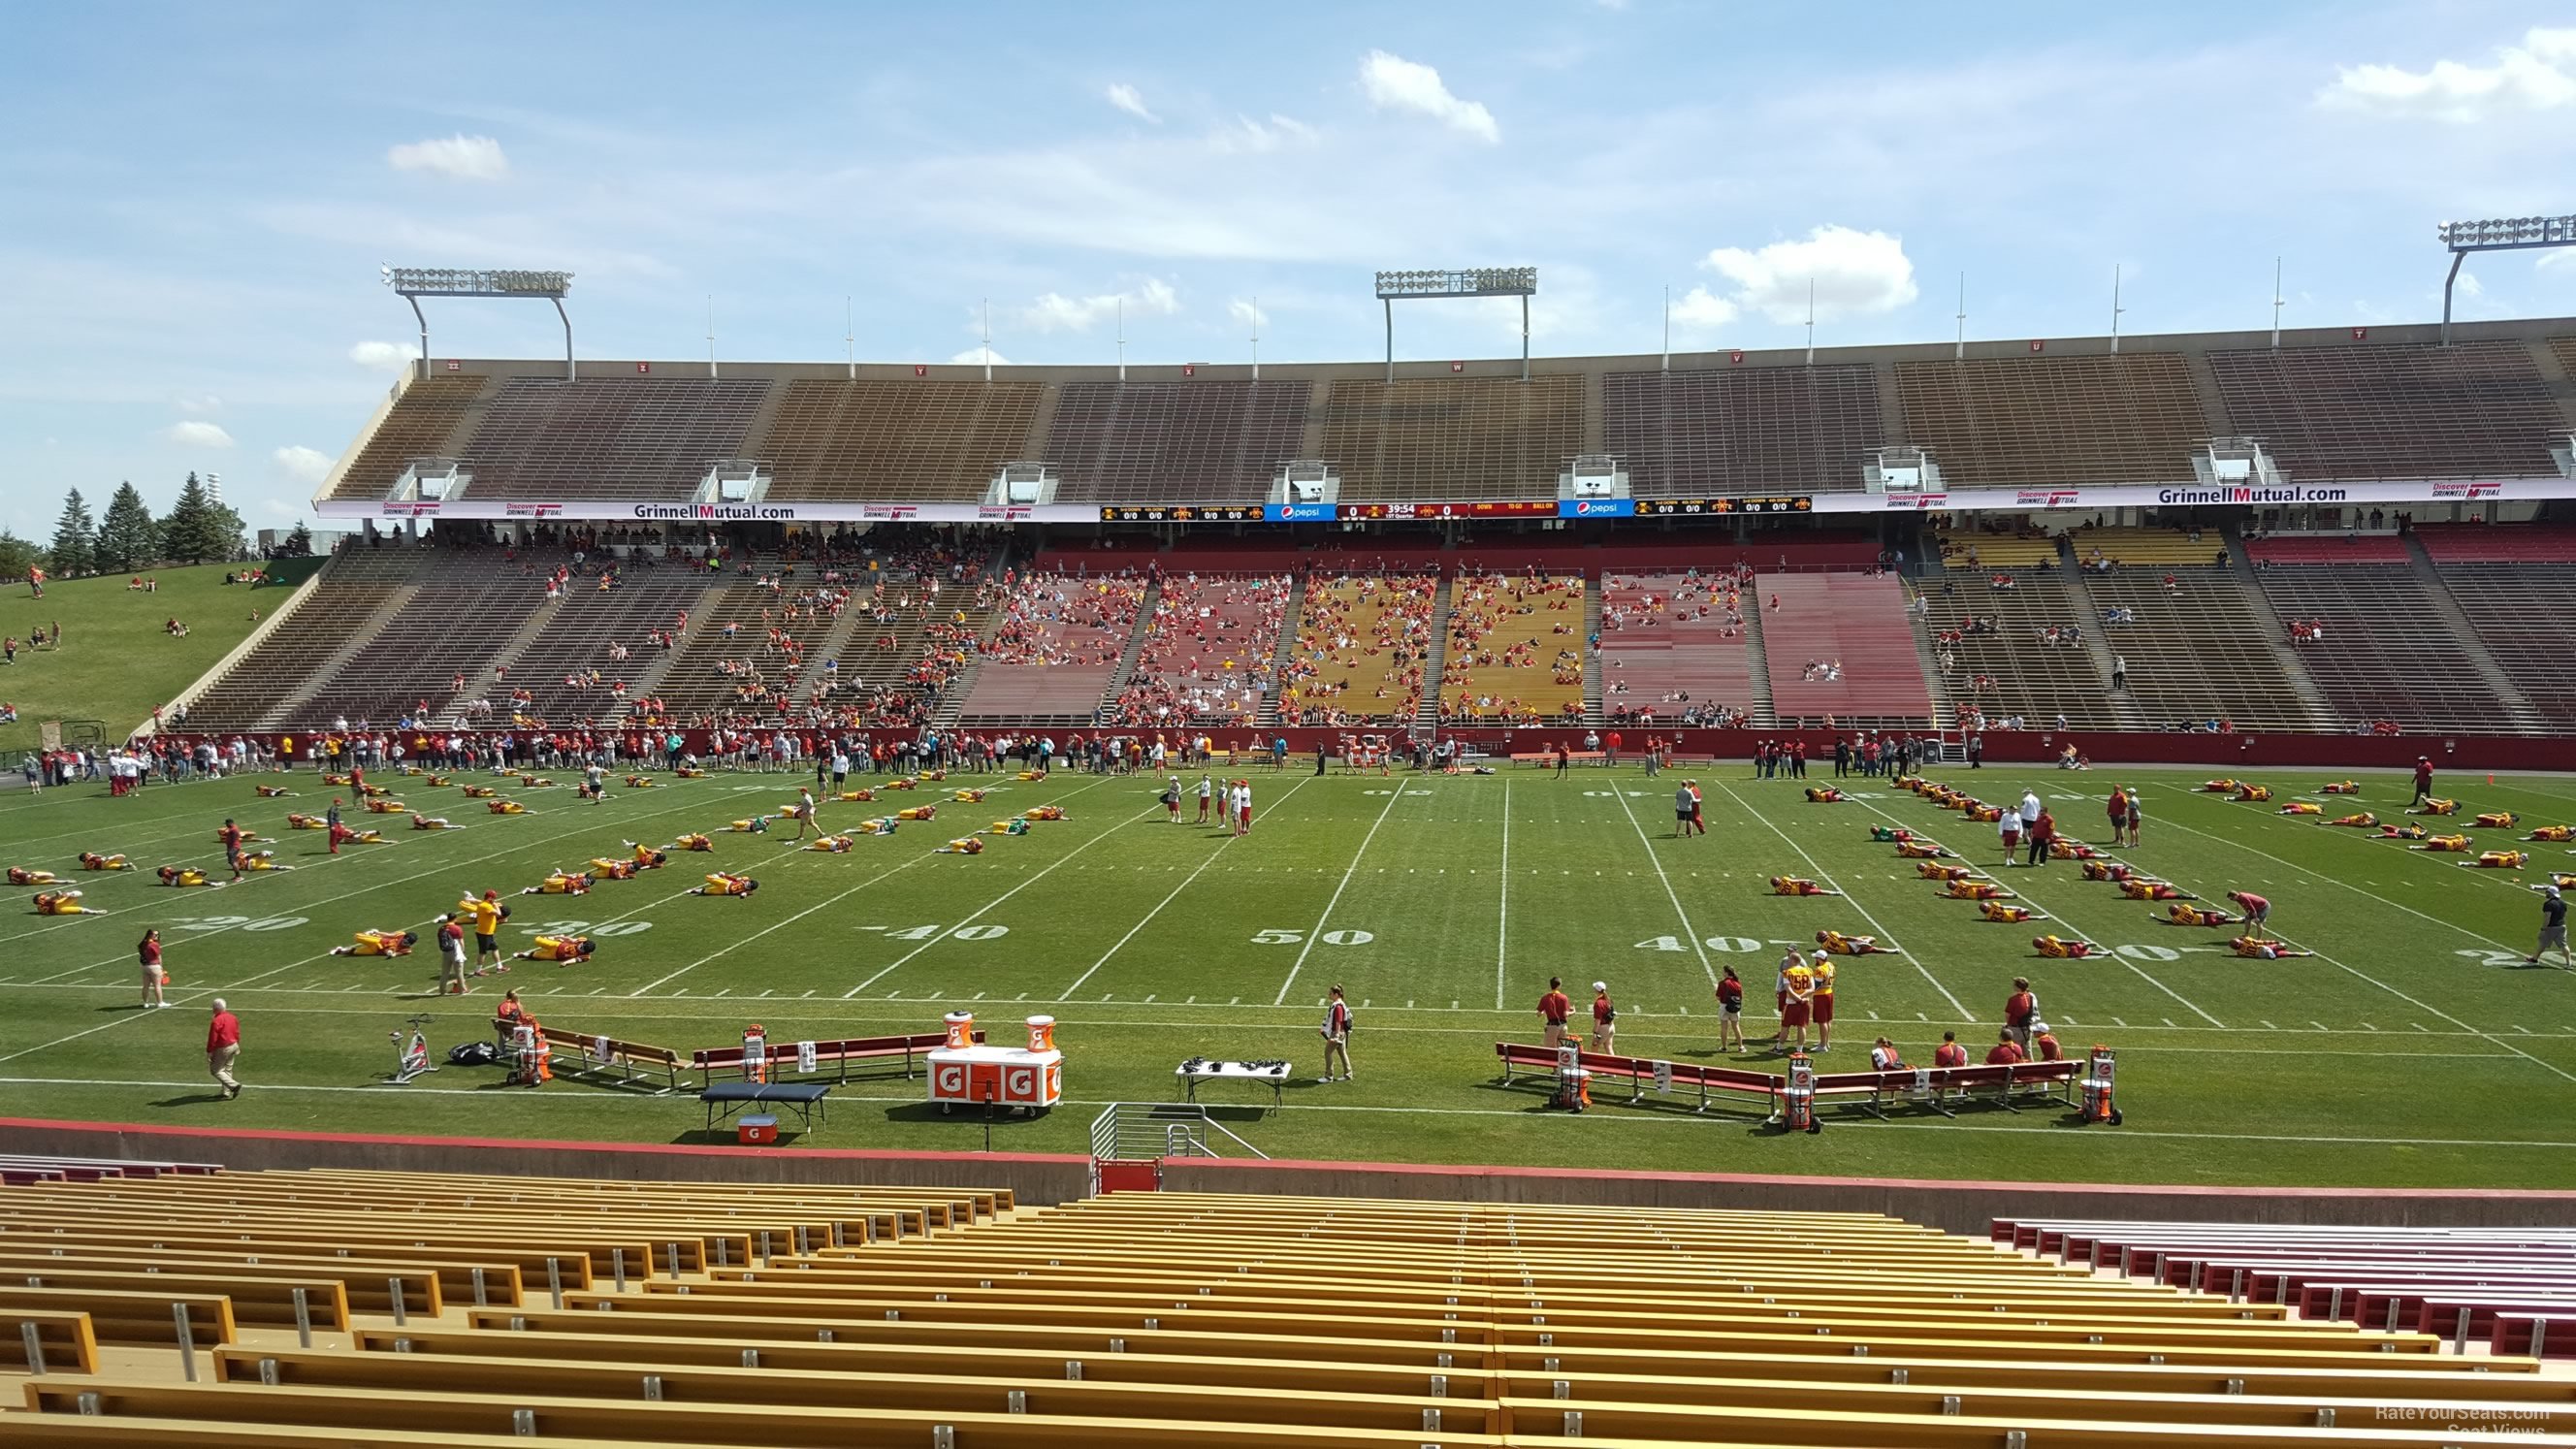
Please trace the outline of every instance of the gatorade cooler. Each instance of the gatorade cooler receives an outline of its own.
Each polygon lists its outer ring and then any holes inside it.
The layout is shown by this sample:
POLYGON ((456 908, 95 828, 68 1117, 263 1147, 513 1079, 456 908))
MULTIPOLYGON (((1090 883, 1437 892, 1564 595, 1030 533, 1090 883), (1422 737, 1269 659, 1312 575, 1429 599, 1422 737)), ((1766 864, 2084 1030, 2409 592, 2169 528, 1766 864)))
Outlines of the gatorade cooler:
POLYGON ((947 1034, 946 1047, 951 1050, 961 1050, 974 1045, 973 1034, 974 1018, 972 1012, 960 1010, 947 1013, 944 1022, 947 1034))
POLYGON ((771 1080, 770 1065, 764 1026, 753 1024, 745 1029, 742 1039, 742 1066, 745 1082, 765 1084, 771 1080))
POLYGON ((1053 1035, 1056 1020, 1050 1016, 1040 1015, 1026 1018, 1029 1037, 1028 1050, 1033 1053, 1050 1052, 1056 1050, 1053 1035))
POLYGON ((2114 1099, 2115 1054, 2106 1046, 2096 1044, 2089 1054, 2087 1075, 2081 1083, 2081 1122, 2120 1125, 2122 1118, 2114 1099))
POLYGON ((778 1118, 773 1114, 746 1114, 737 1120, 737 1141, 740 1146, 772 1146, 778 1142, 778 1118))
POLYGON ((1811 1060, 1803 1051, 1791 1055, 1786 1081, 1781 1089, 1781 1119, 1786 1130, 1815 1133, 1821 1130, 1815 1111, 1814 1067, 1811 1060))
POLYGON ((1558 1094, 1556 1105, 1566 1110, 1577 1113, 1585 1111, 1590 1105, 1589 1086, 1590 1070, 1578 1066, 1560 1070, 1558 1094))

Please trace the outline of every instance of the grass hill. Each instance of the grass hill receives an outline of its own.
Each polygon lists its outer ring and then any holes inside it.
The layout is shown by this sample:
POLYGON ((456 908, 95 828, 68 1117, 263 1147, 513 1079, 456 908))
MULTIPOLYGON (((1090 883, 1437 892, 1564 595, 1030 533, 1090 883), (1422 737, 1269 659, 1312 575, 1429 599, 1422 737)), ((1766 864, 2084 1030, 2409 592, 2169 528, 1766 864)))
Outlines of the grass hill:
MULTIPOLYGON (((48 583, 43 599, 35 599, 22 581, 0 594, 0 634, 19 641, 15 664, 0 668, 0 700, 17 707, 19 723, 0 726, 0 756, 37 747, 40 723, 47 720, 90 719, 104 720, 110 740, 120 739, 237 645, 252 630, 251 609, 269 615, 292 595, 284 587, 253 590, 222 584, 227 565, 162 568, 147 576, 159 582, 154 592, 130 591, 128 574, 48 583), (59 621, 67 642, 62 649, 30 650, 27 641, 39 626, 50 634, 59 621), (174 639, 163 630, 174 616, 190 627, 188 636, 174 639)), ((317 560, 288 560, 272 567, 278 577, 300 584, 321 566, 317 560)))

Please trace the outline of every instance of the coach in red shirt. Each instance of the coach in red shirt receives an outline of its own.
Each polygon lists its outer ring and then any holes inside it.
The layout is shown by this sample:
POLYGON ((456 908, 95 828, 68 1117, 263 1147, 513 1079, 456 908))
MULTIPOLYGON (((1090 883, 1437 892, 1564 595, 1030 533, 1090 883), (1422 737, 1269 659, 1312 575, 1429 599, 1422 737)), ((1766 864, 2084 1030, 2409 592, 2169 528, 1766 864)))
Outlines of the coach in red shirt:
POLYGON ((1570 999, 1561 989, 1561 978, 1551 977, 1548 991, 1540 998, 1537 1009, 1542 1018, 1545 1045, 1552 1050, 1562 1045, 1571 1009, 1570 999))
POLYGON ((1985 1059, 1986 1065, 2008 1065, 2019 1064, 2026 1060, 2023 1050, 2016 1042, 2010 1029, 2000 1033, 1997 1045, 1991 1048, 1985 1059))
POLYGON ((212 1012, 206 1046, 209 1072, 222 1087, 224 1101, 239 1096, 241 1085, 231 1071, 240 1051, 240 1024, 221 997, 211 1002, 212 1012))

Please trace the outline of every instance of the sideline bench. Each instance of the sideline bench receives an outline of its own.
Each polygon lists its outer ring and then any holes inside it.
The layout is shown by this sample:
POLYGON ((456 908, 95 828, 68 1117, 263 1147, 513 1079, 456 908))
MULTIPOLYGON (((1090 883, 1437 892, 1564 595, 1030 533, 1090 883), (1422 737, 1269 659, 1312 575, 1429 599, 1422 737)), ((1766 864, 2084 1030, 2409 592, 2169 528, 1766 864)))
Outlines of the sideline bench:
MULTIPOLYGON (((916 1059, 926 1062, 927 1052, 947 1045, 946 1033, 937 1032, 816 1042, 816 1064, 838 1066, 838 1081, 848 1082, 850 1062, 902 1060, 907 1081, 914 1075, 916 1059)), ((740 1046, 694 1051, 689 1064, 712 1084, 720 1073, 742 1078, 747 1055, 740 1046)), ((771 1042, 765 1050, 771 1076, 799 1071, 799 1054, 796 1042, 771 1042)), ((979 1045, 986 1043, 985 1032, 975 1031, 972 1040, 979 1045)))
POLYGON ((642 1074, 659 1073, 665 1081, 664 1092, 675 1091, 689 1085, 679 1077, 684 1064, 677 1051, 549 1023, 541 1028, 550 1047, 554 1048, 552 1066, 559 1073, 584 1075, 613 1067, 623 1071, 623 1081, 631 1082, 642 1074), (607 1056, 598 1055, 604 1037, 607 1056))
POLYGON ((755 1104, 774 1103, 797 1113, 803 1130, 810 1132, 814 1115, 822 1110, 830 1085, 819 1083, 783 1083, 709 1082, 698 1094, 707 1111, 706 1129, 712 1133, 719 1122, 755 1104))
MULTIPOLYGON (((1885 1120, 1891 1106, 1913 1102, 1953 1117, 1958 1103, 1982 1100, 2019 1112, 2016 1098, 2072 1103, 2072 1091, 2084 1065, 2072 1059, 2050 1062, 1818 1074, 1814 1077, 1816 1106, 1851 1104, 1885 1120)), ((1712 1093, 1762 1097, 1767 1110, 1777 1115, 1786 1081, 1782 1076, 1752 1069, 1672 1062, 1662 1064, 1674 1089, 1698 1088, 1698 1111, 1706 1111, 1712 1093)), ((1577 1062, 1595 1081, 1624 1080, 1633 1084, 1631 1104, 1641 1103, 1659 1076, 1657 1060, 1582 1051, 1577 1062)), ((1557 1069, 1556 1053, 1546 1046, 1497 1042, 1495 1051, 1504 1064, 1506 1086, 1525 1073, 1553 1079, 1557 1069)))

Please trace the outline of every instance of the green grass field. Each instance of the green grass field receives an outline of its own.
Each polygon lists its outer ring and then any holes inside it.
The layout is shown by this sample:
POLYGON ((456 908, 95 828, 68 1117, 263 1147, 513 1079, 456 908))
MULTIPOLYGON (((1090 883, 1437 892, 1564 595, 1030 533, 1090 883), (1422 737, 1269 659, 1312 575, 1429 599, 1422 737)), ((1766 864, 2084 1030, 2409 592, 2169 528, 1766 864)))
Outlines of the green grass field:
MULTIPOLYGON (((153 570, 160 587, 150 592, 129 590, 127 575, 47 583, 45 597, 34 599, 23 580, 0 593, 0 633, 20 641, 16 664, 0 668, 0 698, 19 709, 19 723, 0 726, 0 756, 38 747, 42 720, 93 719, 103 722, 109 742, 120 742, 175 693, 222 659, 255 627, 248 615, 255 606, 266 616, 292 596, 286 588, 249 589, 221 584, 228 566, 207 565, 153 570), (32 652, 26 644, 35 628, 51 632, 57 620, 65 627, 65 648, 32 652), (190 626, 186 637, 172 637, 163 627, 174 616, 190 626)), ((271 566, 278 577, 301 582, 322 560, 287 560, 271 566)))
MULTIPOLYGON (((503 789, 531 813, 495 818, 455 790, 401 781, 406 802, 467 826, 324 855, 318 834, 285 832, 288 809, 318 810, 332 792, 299 773, 296 799, 256 801, 248 779, 153 788, 124 801, 84 787, 0 802, 0 856, 71 875, 106 916, 38 918, 23 887, 0 929, 0 1073, 17 1114, 183 1124, 644 1141, 700 1141, 694 1100, 564 1077, 539 1091, 501 1087, 499 1069, 449 1069, 405 1087, 382 1086, 390 1030, 427 1011, 434 1050, 483 1035, 501 985, 517 985, 549 1024, 688 1050, 732 1044, 755 1019, 778 1041, 932 1029, 961 1004, 1004 1041, 1031 1011, 1059 1017, 1069 1101, 1050 1117, 995 1126, 995 1148, 1078 1152, 1102 1103, 1177 1099, 1173 1067, 1192 1055, 1293 1058, 1301 1076, 1275 1111, 1246 1084, 1212 1088, 1223 1121, 1271 1156, 1650 1169, 2158 1182, 2564 1187, 2576 1181, 2576 974, 2520 967, 2539 915, 2527 883, 2576 864, 2566 846, 2539 845, 2530 871, 2477 872, 2379 840, 2194 792, 2198 776, 2133 770, 2150 815, 2134 864, 2210 899, 2242 886, 2272 897, 2277 931, 2317 956, 2263 964, 2229 956, 2223 931, 2173 930, 2069 864, 1994 872, 2051 924, 1986 925, 1866 837, 1872 824, 1905 824, 1994 869, 1993 830, 1871 781, 1853 802, 1823 806, 1733 765, 1703 771, 1711 835, 1672 837, 1668 785, 1631 769, 1489 777, 1260 777, 1253 835, 1165 824, 1150 781, 1060 774, 1045 783, 986 776, 994 795, 832 856, 745 834, 584 898, 516 897, 512 948, 552 922, 582 922, 601 950, 575 968, 525 962, 463 999, 434 997, 431 950, 397 961, 329 956, 356 928, 424 925, 468 888, 520 889, 553 867, 777 807, 793 777, 720 775, 580 804, 569 790, 503 789), (1697 1117, 1676 1101, 1566 1116, 1498 1080, 1492 1042, 1537 1039, 1533 1004, 1551 973, 1614 986, 1624 1053, 1717 1061, 1711 979, 1731 961, 1749 984, 1751 1035, 1766 1039, 1775 945, 1827 926, 1875 934, 1905 953, 1844 963, 1835 1066, 1857 1065, 1878 1030, 1923 1063, 1946 1027, 1983 1052, 2014 974, 2029 974, 2070 1050, 2103 1040, 2119 1050, 2125 1127, 2076 1127, 2052 1111, 1832 1120, 1822 1135, 1776 1136, 1743 1109, 1697 1117), (294 870, 215 890, 161 888, 151 866, 220 859, 211 834, 227 813, 269 834, 294 870), (245 1021, 244 1097, 219 1102, 202 1070, 205 999, 221 991, 245 1021), (1318 1084, 1318 1002, 1337 980, 1357 1007, 1355 1082, 1318 1084), (945 839, 1049 801, 1070 815, 970 858, 933 853, 945 839), (132 943, 154 923, 168 936, 173 1007, 138 1010, 132 943), (2106 960, 2036 960, 2027 938, 2046 928, 2126 949, 2106 960), (750 901, 684 895, 710 867, 752 871, 764 886, 750 901), (1848 898, 1775 899, 1764 877, 1789 871, 1843 887, 1848 898), (82 875, 82 849, 129 853, 138 872, 82 875)), ((814 1146, 980 1148, 984 1124, 925 1107, 922 1082, 876 1072, 837 1091, 814 1146)), ((2517 830, 2476 832, 2486 846, 2576 816, 2576 780, 2446 779, 2467 808, 2521 811, 2517 830)), ((2098 832, 2107 774, 1937 771, 1997 799, 2037 785, 2073 833, 2098 832)), ((2408 788, 2371 775, 2356 806, 2393 816, 2408 788)), ((825 806, 826 827, 891 810, 883 804, 825 806)), ((2283 801, 2329 777, 2268 778, 2283 801)), ((961 778, 893 803, 943 799, 961 778)))

